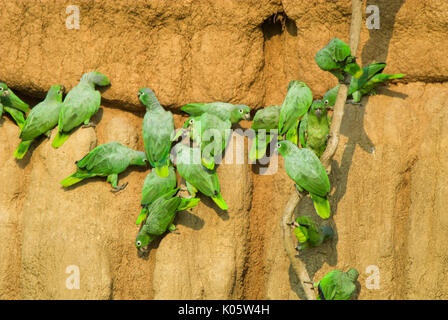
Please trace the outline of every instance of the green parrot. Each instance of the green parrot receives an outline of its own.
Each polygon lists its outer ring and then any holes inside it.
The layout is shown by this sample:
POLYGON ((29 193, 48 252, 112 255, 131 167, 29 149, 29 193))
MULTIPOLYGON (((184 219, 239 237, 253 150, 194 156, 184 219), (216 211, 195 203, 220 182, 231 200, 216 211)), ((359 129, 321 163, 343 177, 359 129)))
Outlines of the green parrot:
POLYGON ((308 112, 300 123, 299 134, 300 142, 302 147, 308 148, 314 152, 319 159, 321 157, 326 148, 330 131, 330 118, 328 115, 328 110, 323 101, 319 100, 314 100, 308 112))
POLYGON ((328 71, 338 78, 339 81, 344 81, 345 77, 345 74, 349 74, 353 77, 360 78, 363 72, 362 70, 356 62, 356 58, 352 56, 350 48, 345 42, 337 38, 334 38, 322 49, 317 52, 315 56, 315 60, 318 66, 324 71, 328 71))
POLYGON ((19 127, 21 130, 25 124, 25 119, 24 114, 30 110, 28 105, 16 96, 8 86, 4 83, 0 83, 0 118, 4 111, 10 114, 13 119, 19 127))
POLYGON ((219 181, 218 177, 215 171, 209 170, 202 165, 199 157, 200 155, 200 148, 191 148, 183 143, 179 143, 175 146, 174 150, 176 154, 176 160, 177 170, 179 174, 186 182, 187 189, 192 197, 194 197, 198 191, 209 197, 223 210, 228 210, 228 207, 221 195, 219 181))
POLYGON ((231 124, 230 120, 223 120, 211 113, 204 113, 200 116, 196 117, 190 117, 186 122, 184 126, 185 129, 189 130, 189 134, 195 143, 200 146, 201 152, 201 159, 202 163, 207 169, 212 170, 215 168, 215 158, 221 155, 225 149, 229 140, 231 133, 231 124))
POLYGON ((347 272, 343 272, 339 270, 333 270, 328 273, 321 280, 313 285, 318 288, 318 293, 317 300, 348 300, 352 298, 353 294, 356 290, 356 286, 355 284, 359 276, 359 272, 354 268, 350 268, 347 272))
POLYGON ((194 117, 200 116, 204 113, 211 113, 217 116, 224 121, 230 120, 232 124, 236 124, 243 120, 250 120, 250 109, 247 105, 239 104, 236 105, 228 103, 222 102, 213 102, 209 103, 195 103, 187 104, 180 109, 185 112, 194 117))
POLYGON ((289 84, 287 94, 281 107, 278 127, 280 136, 286 135, 286 139, 297 145, 298 139, 297 131, 301 117, 307 112, 311 105, 313 100, 311 91, 305 83, 293 79, 289 84))
POLYGON ((355 104, 360 102, 362 97, 367 94, 376 94, 375 89, 378 86, 382 83, 388 80, 401 78, 405 76, 405 74, 386 74, 382 73, 386 66, 386 63, 373 63, 368 65, 363 68, 363 75, 359 79, 355 78, 352 78, 348 91, 348 96, 352 96, 353 99, 348 102, 355 103, 355 104))
POLYGON ((95 71, 93 72, 85 73, 81 78, 79 83, 66 95, 59 115, 58 128, 58 132, 51 145, 55 148, 58 148, 64 144, 69 137, 73 129, 84 123, 84 128, 94 126, 90 121, 91 117, 96 114, 100 107, 101 103, 101 95, 99 91, 95 89, 95 85, 100 86, 106 86, 110 84, 109 79, 104 75, 95 71))
POLYGON ((249 158, 252 163, 257 159, 263 158, 266 152, 268 146, 272 140, 277 134, 270 131, 274 129, 277 133, 281 109, 281 106, 274 105, 258 110, 253 118, 253 122, 251 127, 255 133, 255 137, 250 150, 249 154, 249 158))
POLYGON ((140 100, 146 107, 146 113, 143 122, 143 137, 147 159, 158 175, 163 178, 169 176, 170 153, 173 137, 175 133, 174 120, 173 115, 170 111, 166 111, 160 104, 153 91, 148 88, 141 88, 138 94, 140 100))
POLYGON ((285 140, 278 143, 278 151, 284 158, 284 163, 286 172, 291 179, 296 183, 296 187, 299 192, 307 191, 310 195, 317 213, 321 218, 326 219, 330 217, 330 206, 327 195, 330 191, 330 182, 323 166, 319 159, 312 151, 306 148, 299 148, 290 141, 285 140))
POLYGON ((312 248, 320 246, 324 241, 331 239, 334 235, 333 229, 329 226, 319 226, 313 221, 311 217, 307 216, 302 216, 297 218, 294 224, 295 228, 294 233, 299 242, 296 248, 299 251, 308 248, 312 248))
POLYGON ((148 207, 158 198, 163 195, 171 191, 176 190, 177 185, 177 181, 175 171, 173 166, 169 166, 169 173, 168 177, 162 178, 153 170, 147 175, 144 181, 142 192, 141 202, 142 208, 141 212, 136 222, 137 225, 139 225, 143 222, 146 217, 148 211, 148 207))
POLYGON ((196 206, 200 199, 196 198, 188 199, 181 198, 177 196, 173 197, 173 193, 169 191, 169 193, 158 198, 148 207, 148 216, 146 219, 145 223, 140 230, 137 236, 135 243, 138 250, 140 250, 148 245, 158 236, 160 236, 168 230, 173 233, 176 229, 173 223, 177 212, 196 206))
POLYGON ((122 173, 131 165, 146 166, 146 157, 144 152, 136 151, 129 148, 117 142, 111 142, 97 147, 80 160, 76 162, 77 168, 76 172, 60 182, 63 187, 69 187, 87 178, 99 176, 107 176, 107 182, 111 183, 114 192, 122 190, 127 186, 127 183, 120 186, 118 186, 118 174, 122 173))
POLYGON ((50 138, 51 131, 58 123, 59 115, 62 105, 62 99, 64 91, 64 86, 60 85, 53 85, 48 92, 45 99, 34 107, 29 114, 21 131, 20 136, 21 142, 15 151, 14 157, 21 160, 27 152, 33 140, 43 134, 50 138))
MULTIPOLYGON (((367 94, 374 95, 376 94, 375 89, 378 86, 388 80, 403 78, 406 74, 386 74, 382 73, 386 66, 386 63, 373 63, 363 68, 363 72, 362 76, 358 79, 352 77, 348 91, 347 97, 351 97, 353 99, 347 100, 347 103, 358 104, 361 100, 362 96, 367 94)), ((331 104, 334 98, 333 106, 336 99, 339 88, 339 85, 327 92, 323 99, 324 102, 328 101, 328 105, 332 105, 331 104)))

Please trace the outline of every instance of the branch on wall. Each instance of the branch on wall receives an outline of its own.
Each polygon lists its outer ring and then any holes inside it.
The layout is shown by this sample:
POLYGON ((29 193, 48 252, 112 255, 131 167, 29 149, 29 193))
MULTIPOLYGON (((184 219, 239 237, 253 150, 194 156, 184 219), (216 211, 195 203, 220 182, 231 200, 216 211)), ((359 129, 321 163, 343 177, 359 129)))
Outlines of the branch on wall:
MULTIPOLYGON (((295 244, 296 240, 294 235, 291 231, 289 224, 294 220, 294 212, 301 199, 304 197, 304 194, 293 191, 290 196, 288 201, 284 209, 281 221, 281 234, 284 247, 290 260, 291 264, 303 287, 308 300, 315 300, 315 294, 313 288, 310 284, 311 280, 305 265, 301 259, 296 256, 295 244)), ((348 87, 346 84, 342 83, 339 90, 332 117, 332 121, 330 129, 330 138, 328 142, 327 147, 321 158, 322 163, 328 174, 331 174, 331 161, 336 151, 338 145, 340 129, 347 97, 348 87)), ((356 55, 360 38, 360 34, 362 25, 362 0, 352 0, 352 15, 350 31, 350 46, 352 54, 356 55)))

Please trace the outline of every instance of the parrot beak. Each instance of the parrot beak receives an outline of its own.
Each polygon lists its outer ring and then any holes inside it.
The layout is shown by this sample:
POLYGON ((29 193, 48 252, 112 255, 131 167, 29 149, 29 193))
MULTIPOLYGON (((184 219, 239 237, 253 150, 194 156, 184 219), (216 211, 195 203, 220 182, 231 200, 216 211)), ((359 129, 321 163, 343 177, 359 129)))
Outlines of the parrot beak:
POLYGON ((65 93, 66 89, 64 85, 60 85, 60 89, 62 93, 65 93))
POLYGON ((250 121, 251 118, 250 113, 246 113, 244 116, 244 120, 250 121))
POLYGON ((9 90, 5 90, 3 94, 4 97, 8 97, 10 95, 9 90))
POLYGON ((322 114, 322 110, 320 108, 315 111, 315 115, 320 119, 322 114))

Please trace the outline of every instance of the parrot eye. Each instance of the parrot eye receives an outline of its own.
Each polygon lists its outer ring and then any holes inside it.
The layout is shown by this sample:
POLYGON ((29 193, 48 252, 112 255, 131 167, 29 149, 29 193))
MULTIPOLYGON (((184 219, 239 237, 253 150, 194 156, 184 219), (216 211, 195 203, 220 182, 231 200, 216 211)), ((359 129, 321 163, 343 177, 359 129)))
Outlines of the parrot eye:
POLYGON ((136 243, 137 247, 140 247, 141 245, 141 241, 137 241, 136 243))
POLYGON ((194 122, 194 120, 192 118, 190 121, 189 119, 189 124, 193 124, 194 122))
POLYGON ((327 100, 325 100, 324 103, 326 105, 328 105, 329 101, 327 100))
POLYGON ((240 109, 239 112, 242 113, 244 112, 243 109, 240 109))
POLYGON ((282 146, 280 145, 282 144, 278 143, 277 146, 279 148, 282 146))
POLYGON ((3 87, 0 87, 0 91, 3 91, 3 87))

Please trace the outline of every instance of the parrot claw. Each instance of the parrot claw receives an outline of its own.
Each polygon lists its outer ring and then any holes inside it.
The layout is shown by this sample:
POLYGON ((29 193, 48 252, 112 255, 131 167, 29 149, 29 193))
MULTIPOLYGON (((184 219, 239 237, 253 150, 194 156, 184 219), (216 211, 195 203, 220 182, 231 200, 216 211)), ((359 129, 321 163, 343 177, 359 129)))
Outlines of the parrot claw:
POLYGON ((359 102, 354 102, 354 100, 352 99, 350 99, 346 101, 347 104, 360 105, 360 106, 363 105, 359 102))
POLYGON ((344 78, 345 79, 340 79, 339 82, 339 84, 344 84, 348 86, 350 85, 351 81, 351 80, 348 74, 346 74, 344 78))
POLYGON ((81 127, 84 128, 92 128, 90 127, 95 128, 96 126, 97 125, 91 122, 88 124, 86 124, 81 127))
POLYGON ((115 193, 119 193, 118 192, 123 190, 127 187, 128 183, 127 181, 126 183, 125 183, 122 185, 118 187, 111 190, 111 192, 115 193))

